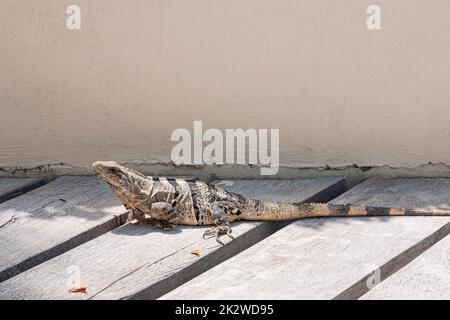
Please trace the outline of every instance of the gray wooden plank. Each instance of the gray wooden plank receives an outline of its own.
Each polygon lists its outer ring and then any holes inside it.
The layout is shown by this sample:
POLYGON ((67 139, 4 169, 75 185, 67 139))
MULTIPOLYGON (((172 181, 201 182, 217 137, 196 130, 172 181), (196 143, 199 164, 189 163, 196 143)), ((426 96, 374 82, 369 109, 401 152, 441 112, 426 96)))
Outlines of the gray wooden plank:
POLYGON ((415 259, 410 263, 391 276, 360 298, 366 300, 375 299, 399 299, 403 300, 412 299, 427 299, 450 300, 450 237, 447 236, 415 259))
POLYGON ((314 197, 315 201, 325 201, 330 199, 330 194, 341 194, 345 187, 345 181, 341 178, 328 178, 320 178, 293 180, 225 180, 211 182, 213 184, 226 189, 232 192, 242 194, 249 198, 268 201, 274 201, 299 202, 307 200, 314 197))
POLYGON ((44 179, 38 178, 0 178, 0 203, 1 203, 24 193, 40 186, 44 184, 44 179))
MULTIPOLYGON (((282 229, 254 246, 195 278, 162 297, 162 299, 346 299, 357 298, 377 283, 406 264, 448 233, 450 217, 353 217, 349 218, 318 218, 299 220, 282 229)), ((338 203, 355 203, 361 205, 448 209, 450 204, 450 179, 390 179, 376 178, 365 181, 331 202, 338 203)))
POLYGON ((97 177, 60 177, 50 183, 30 192, 0 204, 0 245, 0 281, 3 281, 38 264, 110 230, 116 227, 125 221, 125 209, 109 187, 97 177))
MULTIPOLYGON (((178 226, 175 230, 168 232, 161 232, 144 225, 127 224, 40 265, 0 284, 0 299, 145 299, 157 298, 219 263, 246 249, 266 236, 281 228, 285 224, 253 222, 243 222, 235 225, 233 229, 236 239, 222 248, 213 239, 205 241, 201 238, 205 228, 199 227, 178 226), (88 294, 69 294, 67 282, 70 276, 65 272, 68 270, 79 270, 80 281, 78 285, 87 287, 88 294), (193 250, 200 250, 201 256, 192 255, 193 250)), ((344 191, 344 182, 343 178, 320 178, 285 181, 229 181, 224 184, 229 190, 240 191, 244 194, 259 197, 255 189, 271 190, 271 197, 288 198, 295 201, 309 201, 329 199, 344 191)))

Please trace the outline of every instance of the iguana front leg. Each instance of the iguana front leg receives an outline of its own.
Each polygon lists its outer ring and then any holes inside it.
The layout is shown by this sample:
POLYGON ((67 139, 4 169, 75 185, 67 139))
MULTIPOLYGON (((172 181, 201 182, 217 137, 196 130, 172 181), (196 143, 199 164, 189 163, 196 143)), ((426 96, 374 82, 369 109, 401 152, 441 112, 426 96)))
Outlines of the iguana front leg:
POLYGON ((235 239, 233 235, 232 234, 232 230, 230 226, 229 229, 227 233, 227 236, 233 240, 235 239))
POLYGON ((221 236, 226 235, 234 240, 230 223, 227 217, 227 211, 232 213, 237 212, 238 209, 233 207, 231 203, 224 201, 219 201, 211 204, 209 209, 211 214, 213 218, 213 222, 216 226, 216 227, 206 230, 203 236, 204 239, 209 239, 207 238, 215 237, 217 242, 222 245, 225 245, 220 239, 221 236))
POLYGON ((139 223, 144 223, 149 224, 157 228, 164 230, 170 230, 174 228, 178 223, 178 215, 175 209, 171 204, 164 202, 156 202, 151 205, 150 211, 147 214, 151 217, 148 217, 143 214, 135 215, 139 223))
POLYGON ((223 226, 219 226, 206 230, 203 236, 203 239, 208 239, 214 237, 219 244, 224 245, 224 244, 220 239, 221 236, 226 235, 230 237, 230 238, 234 240, 234 238, 231 233, 232 233, 232 230, 230 226, 226 225, 221 225, 223 226))

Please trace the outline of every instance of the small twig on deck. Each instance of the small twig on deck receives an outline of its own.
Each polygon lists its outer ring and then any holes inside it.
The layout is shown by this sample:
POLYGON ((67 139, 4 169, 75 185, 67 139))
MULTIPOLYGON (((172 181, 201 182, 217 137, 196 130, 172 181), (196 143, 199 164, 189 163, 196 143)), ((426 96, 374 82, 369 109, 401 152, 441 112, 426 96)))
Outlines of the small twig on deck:
POLYGON ((13 214, 15 215, 12 215, 10 219, 1 225, 0 224, 0 228, 1 228, 7 225, 7 224, 15 222, 18 218, 19 220, 19 216, 17 214, 13 214))

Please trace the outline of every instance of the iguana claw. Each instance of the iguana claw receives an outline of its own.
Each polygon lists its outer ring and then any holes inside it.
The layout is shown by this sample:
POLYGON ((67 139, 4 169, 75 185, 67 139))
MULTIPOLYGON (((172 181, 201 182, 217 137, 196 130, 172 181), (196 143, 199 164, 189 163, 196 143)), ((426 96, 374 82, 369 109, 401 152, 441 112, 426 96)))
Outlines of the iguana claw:
POLYGON ((232 234, 232 230, 230 226, 225 225, 222 225, 206 230, 205 231, 203 235, 203 239, 208 239, 214 237, 219 244, 224 245, 224 244, 220 239, 221 236, 226 235, 232 239, 234 240, 235 239, 232 234))

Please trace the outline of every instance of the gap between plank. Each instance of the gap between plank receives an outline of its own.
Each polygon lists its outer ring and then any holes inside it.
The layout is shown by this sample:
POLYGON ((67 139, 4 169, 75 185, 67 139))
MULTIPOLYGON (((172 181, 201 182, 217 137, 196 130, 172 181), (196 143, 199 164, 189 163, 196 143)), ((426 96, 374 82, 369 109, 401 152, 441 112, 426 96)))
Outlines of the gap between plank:
MULTIPOLYGON (((379 268, 380 276, 380 281, 377 285, 379 284, 397 272, 423 253, 450 234, 450 223, 447 224, 406 250, 396 256, 384 264, 379 268)), ((331 300, 354 300, 358 299, 371 290, 367 284, 373 274, 368 274, 335 297, 331 300)))
MULTIPOLYGON (((241 236, 230 242, 224 247, 219 248, 192 264, 184 268, 178 272, 130 296, 121 298, 121 299, 140 300, 146 299, 154 300, 159 298, 210 269, 242 252, 288 225, 296 220, 291 221, 271 222, 264 222, 241 236)), ((326 188, 302 202, 326 202, 330 201, 346 191, 345 184, 344 179, 326 188)))

